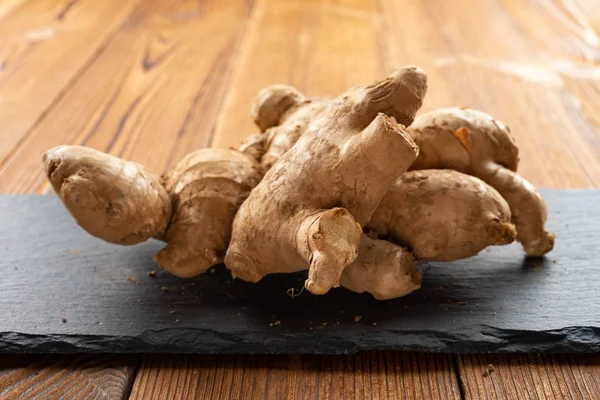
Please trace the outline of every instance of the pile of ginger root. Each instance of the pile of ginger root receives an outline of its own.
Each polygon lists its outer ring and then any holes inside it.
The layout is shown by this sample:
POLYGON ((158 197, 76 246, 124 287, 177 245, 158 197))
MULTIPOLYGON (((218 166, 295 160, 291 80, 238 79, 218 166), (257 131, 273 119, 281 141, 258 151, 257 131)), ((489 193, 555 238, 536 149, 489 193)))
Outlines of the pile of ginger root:
POLYGON ((366 292, 381 300, 404 296, 420 287, 422 274, 416 265, 420 261, 451 261, 476 256, 485 247, 520 242, 527 256, 540 257, 553 249, 555 235, 544 228, 548 211, 537 189, 517 173, 518 149, 507 126, 486 113, 469 108, 445 108, 417 115, 427 90, 427 77, 419 67, 408 66, 373 84, 351 88, 337 97, 309 98, 288 85, 272 85, 261 90, 253 101, 251 114, 261 133, 250 135, 239 149, 206 148, 192 152, 159 178, 139 164, 81 146, 57 146, 43 155, 46 174, 56 193, 80 226, 90 234, 112 244, 131 245, 155 238, 167 244, 154 258, 162 268, 183 279, 201 274, 223 262, 235 278, 255 283, 268 274, 309 270, 305 288, 313 294, 323 294, 338 286, 360 293, 366 292))

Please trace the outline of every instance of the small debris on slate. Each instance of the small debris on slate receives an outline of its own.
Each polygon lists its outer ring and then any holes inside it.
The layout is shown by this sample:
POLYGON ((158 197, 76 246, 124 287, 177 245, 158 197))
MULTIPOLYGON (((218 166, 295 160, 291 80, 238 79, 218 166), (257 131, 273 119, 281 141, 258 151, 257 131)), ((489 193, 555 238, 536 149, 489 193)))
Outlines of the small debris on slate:
POLYGON ((325 326, 327 325, 327 322, 324 322, 320 325, 325 326))
POLYGON ((281 322, 282 321, 278 320, 274 322, 273 325, 277 326, 281 324, 281 322))
POLYGON ((215 273, 215 269, 214 268, 210 268, 210 270, 209 270, 211 274, 214 274, 215 273))
POLYGON ((375 322, 374 321, 373 326, 377 326, 377 323, 375 322))
POLYGON ((172 314, 176 313, 176 310, 170 310, 169 313, 172 314))
POLYGON ((154 270, 150 270, 152 271, 147 272, 147 276, 150 277, 151 277, 155 278, 156 276, 156 271, 154 270))
POLYGON ((486 369, 483 373, 482 376, 484 377, 488 377, 495 369, 493 365, 494 364, 488 364, 487 368, 486 369))
POLYGON ((163 285, 160 289, 163 291, 169 291, 170 289, 168 287, 164 286, 163 285))
POLYGON ((296 289, 292 287, 293 288, 288 289, 286 292, 289 297, 293 298, 297 297, 301 295, 304 289, 304 287, 302 287, 299 291, 296 289))
POLYGON ((359 322, 362 318, 361 316, 355 316, 354 319, 355 322, 359 322))
POLYGON ((128 279, 127 280, 131 282, 138 282, 138 280, 134 277, 130 276, 126 278, 128 279))
POLYGON ((70 253, 73 255, 78 255, 80 254, 80 250, 76 249, 70 249, 70 253))
POLYGON ((65 323, 67 322, 67 318, 66 317, 62 317, 61 320, 64 324, 65 323))
POLYGON ((494 312, 489 312, 489 315, 495 315, 498 313, 494 312))

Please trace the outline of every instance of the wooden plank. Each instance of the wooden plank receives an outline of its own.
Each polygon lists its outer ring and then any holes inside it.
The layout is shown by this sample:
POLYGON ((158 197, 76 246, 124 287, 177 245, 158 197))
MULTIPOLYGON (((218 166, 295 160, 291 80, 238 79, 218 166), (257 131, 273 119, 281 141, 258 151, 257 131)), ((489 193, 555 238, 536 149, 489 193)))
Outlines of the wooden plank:
POLYGON ((4 400, 31 399, 52 399, 56 398, 83 399, 99 398, 106 399, 115 399, 126 398, 131 388, 138 362, 137 356, 96 356, 92 355, 66 356, 51 355, 43 356, 13 356, 0 356, 0 399, 4 400))
POLYGON ((474 2, 467 0, 436 2, 432 1, 414 2, 410 1, 380 0, 386 33, 382 34, 391 66, 410 62, 419 65, 429 74, 429 90, 423 110, 452 105, 469 106, 485 110, 509 125, 521 149, 521 173, 536 185, 561 188, 572 187, 597 187, 600 183, 599 141, 600 130, 590 111, 597 107, 597 96, 578 97, 568 82, 575 79, 581 85, 588 85, 593 81, 597 82, 597 67, 574 57, 573 48, 583 47, 582 38, 572 34, 565 36, 563 30, 555 27, 560 20, 544 14, 544 7, 557 7, 558 2, 532 2, 494 0, 474 2), (588 74, 583 76, 558 67, 565 60, 588 74), (533 29, 538 29, 538 34, 529 33, 533 29))
MULTIPOLYGON (((369 294, 358 295, 339 287, 324 296, 302 295, 293 299, 286 293, 288 288, 301 288, 307 273, 269 275, 256 284, 233 279, 226 268, 216 268, 214 272, 184 281, 162 270, 154 277, 147 276, 148 271, 157 269, 151 257, 165 244, 154 240, 134 246, 118 246, 105 243, 82 232, 55 196, 0 196, 0 270, 4 272, 0 285, 0 352, 76 352, 267 353, 296 353, 345 354, 363 350, 385 349, 440 352, 503 352, 526 351, 557 352, 600 352, 600 294, 588 279, 600 273, 599 225, 590 216, 598 213, 600 190, 561 191, 543 190, 549 211, 549 228, 560 237, 552 253, 543 259, 525 258, 518 244, 486 249, 476 257, 451 263, 423 263, 424 277, 422 288, 409 296, 389 301, 376 301, 369 294)), ((362 365, 363 371, 376 370, 381 363, 374 358, 371 365, 362 365)))
POLYGON ((22 3, 16 1, 3 2, 0 8, 0 52, 0 119, 3 128, 0 132, 0 163, 4 163, 26 137, 32 128, 53 103, 92 60, 132 11, 138 0, 108 0, 104 1, 86 0, 75 1, 69 0, 41 0, 22 3))
POLYGON ((366 83, 379 78, 392 71, 382 68, 379 42, 378 11, 372 0, 257 0, 235 64, 231 86, 226 97, 215 128, 213 143, 215 147, 237 146, 248 135, 256 131, 249 113, 251 101, 262 87, 275 83, 291 84, 309 96, 317 96, 338 94, 352 86, 366 83))
POLYGON ((159 173, 194 149, 204 147, 209 143, 211 132, 229 76, 229 66, 244 28, 250 6, 246 1, 225 2, 210 0, 200 2, 189 0, 168 1, 150 0, 143 3, 132 15, 94 62, 54 106, 0 168, 0 191, 17 193, 48 190, 48 186, 40 166, 40 157, 45 150, 60 144, 82 144, 143 163, 159 173))
POLYGON ((460 399, 450 355, 428 355, 393 352, 368 352, 350 356, 144 356, 143 360, 131 393, 131 399, 164 399, 167 394, 169 398, 193 398, 216 399, 226 398, 305 399, 338 399, 361 398, 394 399, 460 399), (413 363, 420 366, 418 375, 412 368, 413 363), (410 384, 416 380, 420 380, 418 388, 410 384))
POLYGON ((564 355, 516 354, 514 355, 457 355, 461 385, 466 399, 568 399, 595 399, 600 391, 600 355, 564 355))

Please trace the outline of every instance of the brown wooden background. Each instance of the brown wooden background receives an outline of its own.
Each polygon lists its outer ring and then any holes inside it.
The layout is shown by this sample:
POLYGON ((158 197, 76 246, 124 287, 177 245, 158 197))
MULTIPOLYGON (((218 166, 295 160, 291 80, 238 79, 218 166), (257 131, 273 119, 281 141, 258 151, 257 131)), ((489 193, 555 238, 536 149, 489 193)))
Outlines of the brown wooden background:
MULTIPOLYGON (((59 144, 83 144, 148 165, 154 172, 161 173, 188 152, 199 147, 237 145, 248 134, 255 131, 249 116, 249 102, 260 87, 272 83, 290 83, 309 95, 337 94, 350 86, 383 77, 397 67, 408 63, 420 65, 429 75, 429 93, 423 110, 452 105, 469 106, 487 111, 510 125, 522 152, 520 172, 538 186, 561 188, 600 188, 600 1, 592 0, 170 0, 0 0, 0 193, 48 193, 39 158, 46 149, 59 144)), ((213 398, 249 399, 260 398, 385 398, 396 399, 511 398, 518 399, 600 398, 600 356, 481 355, 469 356, 374 352, 348 356, 236 356, 0 356, 0 398, 123 398, 146 399, 213 398)))

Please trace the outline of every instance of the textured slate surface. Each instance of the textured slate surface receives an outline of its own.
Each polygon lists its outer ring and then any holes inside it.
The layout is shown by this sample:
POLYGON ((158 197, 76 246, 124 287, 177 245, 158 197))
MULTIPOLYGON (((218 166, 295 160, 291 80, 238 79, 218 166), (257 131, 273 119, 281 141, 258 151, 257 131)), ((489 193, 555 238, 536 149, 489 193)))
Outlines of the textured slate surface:
POLYGON ((321 298, 305 292, 295 299, 285 294, 289 288, 301 289, 305 274, 271 276, 256 285, 233 280, 222 266, 214 272, 191 280, 181 280, 157 270, 157 278, 148 277, 146 272, 156 269, 151 257, 162 245, 155 240, 132 248, 109 245, 91 237, 78 228, 54 196, 0 196, 0 352, 172 352, 195 353, 350 353, 366 349, 395 349, 440 352, 568 352, 600 351, 600 264, 600 191, 546 191, 544 192, 549 208, 549 227, 559 234, 555 250, 546 258, 525 260, 518 245, 488 249, 474 259, 446 264, 424 264, 425 280, 421 290, 405 298, 383 302, 339 288, 321 298))

